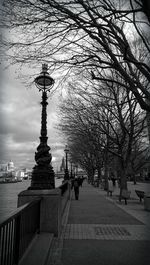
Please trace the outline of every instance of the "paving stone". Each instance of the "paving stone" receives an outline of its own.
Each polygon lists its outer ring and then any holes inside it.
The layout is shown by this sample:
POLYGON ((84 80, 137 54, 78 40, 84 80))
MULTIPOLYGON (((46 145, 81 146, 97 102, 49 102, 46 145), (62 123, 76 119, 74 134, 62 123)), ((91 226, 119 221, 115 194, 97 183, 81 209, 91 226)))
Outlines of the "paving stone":
POLYGON ((110 265, 108 264, 115 265, 148 265, 150 260, 150 246, 149 242, 145 241, 139 241, 117 240, 119 241, 111 240, 64 240, 64 243, 62 255, 62 264, 65 265, 110 265))
POLYGON ((148 265, 150 260, 150 226, 148 220, 150 221, 150 213, 145 213, 142 208, 142 204, 137 204, 134 200, 128 205, 120 204, 112 198, 106 197, 106 192, 102 191, 84 183, 83 188, 80 189, 80 194, 78 202, 75 200, 73 195, 68 217, 68 221, 63 231, 63 239, 57 247, 59 250, 59 256, 55 262, 47 264, 48 265, 90 265, 148 265), (146 220, 145 222, 144 216, 146 216, 146 220))

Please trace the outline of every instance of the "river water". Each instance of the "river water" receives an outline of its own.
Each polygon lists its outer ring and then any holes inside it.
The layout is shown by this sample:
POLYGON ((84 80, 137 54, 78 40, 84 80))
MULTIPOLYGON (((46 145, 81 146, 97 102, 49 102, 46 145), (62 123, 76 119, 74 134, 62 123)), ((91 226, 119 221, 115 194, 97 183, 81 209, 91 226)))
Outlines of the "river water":
MULTIPOLYGON (((21 191, 25 190, 30 186, 31 180, 24 180, 21 182, 14 183, 0 184, 0 222, 9 216, 10 214, 11 213, 17 209, 17 203, 18 195, 21 191)), ((55 186, 57 187, 61 185, 63 179, 56 179, 55 182, 55 186)))

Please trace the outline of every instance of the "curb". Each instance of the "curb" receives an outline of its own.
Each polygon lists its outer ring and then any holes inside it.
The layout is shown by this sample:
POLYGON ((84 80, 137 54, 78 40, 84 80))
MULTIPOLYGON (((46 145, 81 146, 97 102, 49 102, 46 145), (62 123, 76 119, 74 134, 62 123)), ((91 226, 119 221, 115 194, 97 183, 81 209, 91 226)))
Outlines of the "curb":
POLYGON ((58 238, 54 237, 53 236, 52 245, 50 249, 49 254, 47 261, 44 265, 50 265, 48 264, 55 265, 60 265, 62 264, 61 259, 62 255, 63 245, 64 236, 67 224, 69 213, 71 202, 72 196, 73 194, 71 190, 71 193, 70 200, 69 200, 65 209, 65 211, 63 215, 62 226, 62 230, 60 236, 58 238))

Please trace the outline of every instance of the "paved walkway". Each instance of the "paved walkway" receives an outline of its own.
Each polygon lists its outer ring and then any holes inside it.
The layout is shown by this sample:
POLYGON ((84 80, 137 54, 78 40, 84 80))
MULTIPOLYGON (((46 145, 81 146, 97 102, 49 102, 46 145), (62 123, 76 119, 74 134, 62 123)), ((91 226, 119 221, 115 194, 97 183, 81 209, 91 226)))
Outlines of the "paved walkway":
POLYGON ((122 201, 121 205, 118 201, 116 196, 118 191, 116 188, 116 190, 111 198, 106 196, 106 192, 99 188, 95 188, 85 182, 80 190, 80 195, 79 200, 75 200, 73 194, 70 207, 67 214, 63 232, 60 239, 55 239, 52 251, 47 263, 47 265, 59 264, 64 265, 110 265, 145 265, 149 264, 150 258, 150 212, 145 212, 143 203, 140 203, 138 199, 133 199, 126 206, 122 201))

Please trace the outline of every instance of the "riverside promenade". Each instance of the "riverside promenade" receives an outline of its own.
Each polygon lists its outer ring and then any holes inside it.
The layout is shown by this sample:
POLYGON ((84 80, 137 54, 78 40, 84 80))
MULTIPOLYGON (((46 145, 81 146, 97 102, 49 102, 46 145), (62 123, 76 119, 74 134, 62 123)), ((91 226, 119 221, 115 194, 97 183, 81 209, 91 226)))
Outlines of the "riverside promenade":
POLYGON ((140 184, 134 185, 130 183, 129 189, 131 190, 131 198, 125 206, 123 200, 120 204, 117 195, 120 189, 116 188, 112 197, 108 197, 106 191, 99 188, 96 188, 90 185, 85 181, 80 189, 80 193, 79 200, 75 200, 73 191, 70 203, 67 208, 64 221, 64 227, 61 235, 59 239, 54 239, 46 265, 103 265, 147 265, 150 261, 150 212, 144 210, 144 203, 140 202, 133 189, 144 188, 148 193, 150 185, 148 184, 140 184))

